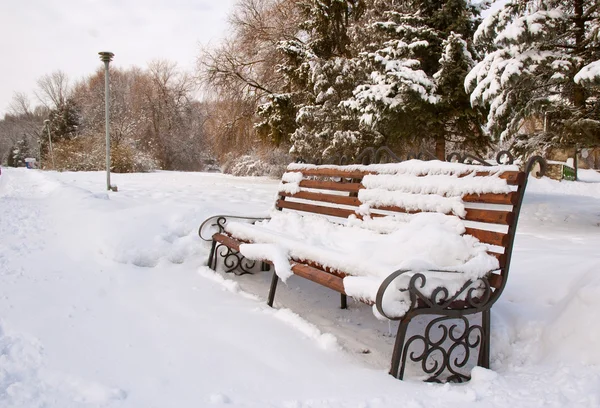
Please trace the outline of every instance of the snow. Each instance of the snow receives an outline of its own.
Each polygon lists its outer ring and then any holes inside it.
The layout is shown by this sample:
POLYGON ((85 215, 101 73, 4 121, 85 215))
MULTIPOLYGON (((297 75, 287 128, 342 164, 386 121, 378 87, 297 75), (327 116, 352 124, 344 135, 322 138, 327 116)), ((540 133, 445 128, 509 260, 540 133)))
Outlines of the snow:
MULTIPOLYGON (((319 165, 318 168, 323 169, 331 169, 341 171, 355 171, 374 172, 384 174, 403 174, 419 176, 428 175, 458 175, 470 173, 474 171, 481 171, 493 173, 501 173, 507 171, 519 171, 518 166, 514 165, 489 166, 469 165, 460 163, 448 162, 444 162, 436 160, 428 161, 412 160, 408 160, 400 163, 394 163, 363 165, 348 165, 344 166, 330 165, 319 165)), ((302 163, 292 163, 288 165, 288 172, 316 169, 317 165, 302 163)))
POLYGON ((583 83, 588 81, 591 82, 597 81, 600 76, 600 59, 585 66, 575 75, 574 80, 577 83, 583 83))
POLYGON ((505 180, 495 176, 491 177, 478 177, 471 175, 463 177, 439 175, 427 175, 423 177, 412 175, 402 175, 401 173, 394 175, 366 175, 363 179, 362 184, 367 188, 383 189, 407 192, 415 194, 432 194, 454 196, 461 196, 467 194, 502 193, 507 193, 511 191, 505 180))
POLYGON ((369 306, 350 301, 348 311, 337 308, 339 297, 334 293, 293 276, 278 288, 275 310, 264 305, 271 275, 267 273, 237 277, 213 272, 204 266, 210 246, 197 236, 198 225, 212 214, 264 215, 272 205, 280 181, 261 178, 238 178, 215 174, 163 172, 112 176, 120 192, 104 192, 104 173, 61 173, 4 168, 0 177, 0 407, 27 407, 359 407, 380 408, 393 406, 462 407, 596 407, 600 405, 600 334, 596 315, 600 305, 598 273, 600 262, 600 174, 581 170, 581 182, 530 179, 518 228, 508 286, 492 310, 491 370, 474 368, 471 382, 464 385, 439 385, 393 379, 386 373, 396 325, 374 319, 369 306))
MULTIPOLYGON (((411 276, 416 272, 426 271, 428 280, 423 292, 430 295, 437 286, 445 287, 452 293, 458 292, 468 280, 478 278, 499 267, 497 259, 486 253, 487 248, 470 235, 462 235, 466 229, 459 218, 436 213, 421 213, 387 220, 397 228, 386 234, 380 234, 353 222, 344 225, 331 222, 325 217, 320 215, 273 211, 270 219, 254 224, 230 222, 225 227, 226 231, 236 238, 254 243, 240 245, 241 253, 253 260, 271 260, 274 264, 276 273, 284 282, 292 275, 288 259, 313 261, 325 267, 344 272, 352 276, 344 278, 345 291, 349 296, 374 302, 378 287, 387 276, 398 269, 409 269, 413 271, 399 280, 398 287, 406 287, 411 276), (452 271, 448 273, 440 272, 429 272, 437 270, 452 271)), ((403 291, 386 300, 386 310, 393 308, 399 317, 406 312, 410 301, 407 291, 403 291)))

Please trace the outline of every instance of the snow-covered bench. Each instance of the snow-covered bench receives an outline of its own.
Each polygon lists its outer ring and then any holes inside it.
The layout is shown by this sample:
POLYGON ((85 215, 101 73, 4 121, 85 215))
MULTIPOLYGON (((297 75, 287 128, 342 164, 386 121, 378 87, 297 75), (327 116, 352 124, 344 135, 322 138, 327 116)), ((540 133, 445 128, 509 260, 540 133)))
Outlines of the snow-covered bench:
POLYGON ((205 221, 200 228, 200 236, 208 226, 218 227, 218 231, 211 236, 212 244, 208 265, 215 270, 218 255, 222 256, 227 270, 245 272, 257 261, 275 266, 267 304, 272 306, 278 281, 294 274, 340 292, 342 308, 347 306, 346 295, 372 305, 377 316, 400 321, 389 373, 403 379, 407 359, 420 363, 429 380, 464 381, 469 373, 459 372, 473 356, 481 367, 489 367, 490 333, 490 308, 500 295, 506 283, 518 216, 527 178, 516 166, 487 167, 444 162, 413 160, 395 164, 341 166, 290 164, 283 177, 271 217, 262 219, 246 219, 242 217, 216 216, 205 221), (408 326, 415 316, 433 315, 422 331, 406 339, 408 326))

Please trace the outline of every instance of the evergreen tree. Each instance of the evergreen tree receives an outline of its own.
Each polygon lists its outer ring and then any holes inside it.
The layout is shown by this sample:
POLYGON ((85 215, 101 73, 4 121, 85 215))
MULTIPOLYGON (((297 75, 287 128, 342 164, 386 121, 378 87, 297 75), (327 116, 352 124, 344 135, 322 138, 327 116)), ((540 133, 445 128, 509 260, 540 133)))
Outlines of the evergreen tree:
POLYGON ((487 50, 487 55, 469 74, 466 84, 471 93, 472 105, 488 107, 488 127, 493 134, 501 139, 516 138, 516 147, 522 150, 544 149, 552 146, 600 145, 600 62, 600 2, 596 0, 514 0, 486 18, 477 31, 475 39, 478 45, 487 50), (522 129, 527 122, 544 123, 528 135, 524 135, 522 129))
POLYGON ((56 108, 50 111, 49 116, 49 124, 52 140, 58 143, 63 140, 75 138, 78 127, 80 124, 80 114, 76 105, 73 99, 70 98, 56 108))
POLYGON ((362 140, 362 134, 358 132, 358 121, 355 113, 347 110, 339 103, 351 95, 356 82, 356 66, 351 57, 351 41, 348 28, 357 21, 364 11, 364 0, 307 0, 297 4, 304 18, 299 28, 303 34, 280 43, 280 49, 286 57, 286 63, 280 65, 279 70, 285 78, 284 92, 270 96, 269 101, 260 107, 258 113, 262 120, 257 127, 261 133, 276 141, 290 140, 292 144, 291 153, 308 158, 318 157, 325 158, 339 152, 349 146, 354 146, 362 140))
POLYGON ((24 138, 17 141, 14 146, 10 150, 7 159, 7 165, 11 167, 21 167, 25 166, 25 158, 31 157, 30 146, 26 139, 24 138))
POLYGON ((436 155, 442 160, 445 155, 445 144, 447 140, 458 141, 477 146, 486 144, 488 140, 481 128, 482 116, 469 105, 469 99, 464 89, 463 81, 472 66, 475 52, 469 42, 474 32, 480 10, 463 0, 415 0, 410 2, 379 1, 379 7, 386 11, 374 14, 368 26, 380 35, 372 35, 375 39, 362 54, 365 64, 371 72, 367 82, 354 89, 354 96, 346 101, 345 105, 361 113, 361 125, 374 129, 383 135, 383 140, 390 145, 407 142, 420 143, 425 139, 435 141, 436 155))

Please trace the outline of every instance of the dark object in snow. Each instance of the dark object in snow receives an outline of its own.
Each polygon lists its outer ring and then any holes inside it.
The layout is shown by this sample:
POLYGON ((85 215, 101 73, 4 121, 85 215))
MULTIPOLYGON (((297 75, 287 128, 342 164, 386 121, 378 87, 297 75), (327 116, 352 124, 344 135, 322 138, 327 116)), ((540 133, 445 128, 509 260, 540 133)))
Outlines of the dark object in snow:
MULTIPOLYGON (((363 220, 366 201, 359 197, 367 197, 374 177, 384 177, 387 183, 386 189, 394 192, 407 193, 415 200, 407 200, 391 205, 387 203, 371 203, 369 215, 374 219, 398 213, 439 212, 446 214, 454 213, 468 223, 465 233, 488 245, 488 253, 497 258, 499 267, 477 278, 465 279, 462 272, 398 270, 390 274, 380 286, 375 299, 357 299, 363 302, 375 305, 379 314, 392 320, 400 320, 391 362, 390 374, 403 380, 407 363, 416 363, 424 373, 427 381, 440 381, 462 382, 470 379, 469 375, 472 363, 489 369, 490 341, 490 311, 506 285, 519 214, 528 176, 515 167, 477 166, 454 163, 413 161, 399 164, 360 166, 344 166, 291 164, 284 178, 274 207, 280 211, 292 211, 302 215, 308 213, 318 214, 342 221, 352 217, 363 220), (426 205, 440 191, 459 200, 466 210, 462 215, 450 210, 426 205), (386 309, 386 297, 398 290, 407 294, 407 311, 400 316, 386 309), (447 286, 431 287, 431 272, 444 273, 448 281, 454 281, 459 290, 450 290, 447 286), (472 192, 473 185, 488 185, 500 183, 505 186, 507 192, 472 192), (413 319, 422 315, 430 316, 426 325, 415 325, 418 331, 407 339, 407 330, 413 319), (407 173, 427 185, 423 190, 410 185, 403 185, 407 173), (464 189, 448 188, 452 183, 459 185, 464 182, 464 189), (409 281, 399 288, 400 277, 409 281)), ((240 252, 240 245, 250 241, 232 235, 226 231, 227 221, 242 217, 216 216, 206 220, 200 227, 200 237, 213 242, 207 265, 216 270, 217 256, 223 257, 226 271, 238 274, 251 273, 256 261, 245 258, 240 252), (202 234, 212 226, 219 230, 209 238, 202 234)), ((344 279, 350 273, 325 266, 314 259, 297 259, 292 256, 290 268, 293 273, 341 293, 341 308, 347 307, 344 279)), ((267 303, 272 307, 279 277, 274 271, 267 303)), ((273 263, 269 260, 260 260, 263 270, 273 263)), ((251 222, 257 222, 258 218, 247 218, 251 222)))

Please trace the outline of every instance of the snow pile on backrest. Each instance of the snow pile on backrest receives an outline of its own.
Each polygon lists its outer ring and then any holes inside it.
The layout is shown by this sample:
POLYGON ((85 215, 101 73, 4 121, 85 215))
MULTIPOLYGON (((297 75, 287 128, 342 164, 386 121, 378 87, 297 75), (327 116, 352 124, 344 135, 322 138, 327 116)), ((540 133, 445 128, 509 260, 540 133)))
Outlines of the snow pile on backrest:
POLYGON ((279 186, 279 191, 284 192, 290 194, 295 194, 300 191, 299 183, 302 181, 303 177, 302 173, 298 172, 287 172, 282 175, 282 180, 279 186))
MULTIPOLYGON (((508 193, 512 191, 506 180, 498 177, 499 171, 508 168, 512 170, 513 166, 494 166, 491 172, 489 167, 440 162, 409 161, 401 163, 386 165, 354 166, 319 166, 319 168, 329 168, 347 171, 353 170, 379 171, 379 174, 366 174, 362 179, 363 188, 358 191, 358 198, 362 204, 356 213, 369 216, 371 208, 396 207, 415 212, 420 211, 439 212, 464 217, 466 213, 464 204, 460 198, 467 194, 508 193), (475 176, 475 169, 485 169, 490 175, 485 177, 475 176)), ((301 190, 300 185, 304 175, 298 171, 289 171, 283 175, 279 190, 289 194, 295 194, 301 190)), ((315 168, 317 166, 292 164, 287 169, 302 169, 315 168)))
POLYGON ((442 196, 462 196, 466 194, 501 193, 507 193, 511 191, 505 180, 495 176, 489 177, 476 177, 472 175, 461 177, 454 175, 432 175, 422 176, 398 174, 394 175, 377 174, 377 175, 365 175, 361 183, 368 189, 377 189, 399 191, 415 194, 436 194, 442 196))
POLYGON ((315 165, 299 163, 290 163, 287 168, 288 172, 312 169, 329 169, 348 172, 353 171, 360 171, 377 173, 382 174, 405 174, 422 176, 425 175, 436 175, 440 174, 449 175, 459 175, 474 172, 482 172, 499 173, 507 171, 519 171, 518 165, 510 165, 488 166, 466 164, 450 162, 444 162, 437 160, 428 161, 414 160, 410 160, 398 163, 361 165, 346 165, 342 166, 332 165, 315 165))
POLYGON ((368 208, 375 208, 396 206, 404 209, 408 211, 419 211, 438 212, 448 214, 452 213, 458 216, 464 217, 466 213, 464 205, 459 197, 445 197, 438 195, 430 195, 426 196, 398 191, 389 191, 382 189, 363 189, 359 190, 358 197, 361 202, 366 204, 366 208, 362 207, 362 213, 369 213, 368 208))

